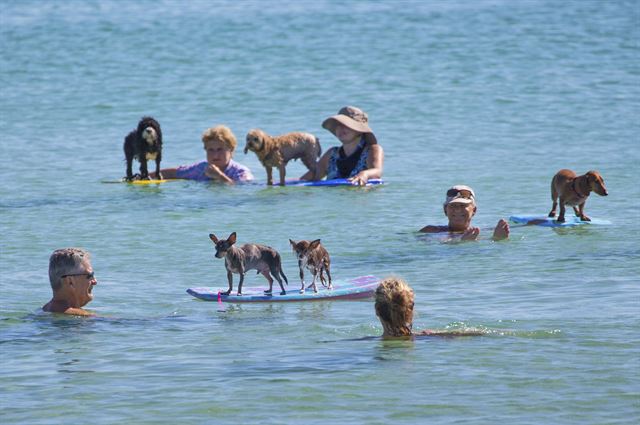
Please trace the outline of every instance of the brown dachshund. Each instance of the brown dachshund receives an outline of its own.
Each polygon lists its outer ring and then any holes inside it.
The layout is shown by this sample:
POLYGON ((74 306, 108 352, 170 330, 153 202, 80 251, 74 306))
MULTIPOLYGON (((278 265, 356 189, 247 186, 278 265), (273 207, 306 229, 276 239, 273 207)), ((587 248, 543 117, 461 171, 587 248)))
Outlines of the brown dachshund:
POLYGON ((559 197, 560 210, 557 222, 565 222, 565 204, 573 207, 575 215, 583 221, 591 221, 589 217, 584 214, 584 206, 587 199, 592 191, 601 196, 607 196, 608 194, 603 179, 598 171, 588 171, 586 174, 578 176, 572 170, 566 169, 561 169, 553 178, 551 184, 551 196, 553 203, 552 208, 548 216, 555 217, 559 197))
POLYGON ((263 131, 258 129, 253 129, 246 135, 246 145, 244 149, 245 155, 250 150, 256 153, 260 161, 265 168, 267 173, 267 185, 273 185, 272 171, 272 167, 277 167, 279 171, 280 185, 285 186, 286 165, 290 160, 300 158, 305 166, 315 174, 316 166, 316 159, 320 157, 322 151, 317 137, 309 133, 296 132, 274 137, 270 136, 263 131))

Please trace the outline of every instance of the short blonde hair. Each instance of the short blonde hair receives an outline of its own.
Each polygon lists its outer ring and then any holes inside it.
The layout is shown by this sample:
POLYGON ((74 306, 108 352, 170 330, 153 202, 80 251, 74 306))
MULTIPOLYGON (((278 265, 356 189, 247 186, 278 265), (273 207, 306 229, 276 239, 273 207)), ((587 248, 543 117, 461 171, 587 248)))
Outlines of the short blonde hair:
POLYGON ((390 277, 385 279, 381 282, 376 290, 375 297, 375 311, 384 329, 384 336, 407 336, 412 334, 414 299, 414 293, 410 286, 400 278, 390 277))
POLYGON ((233 152, 236 148, 237 144, 236 137, 228 127, 222 125, 218 125, 218 126, 210 128, 204 131, 202 137, 202 141, 206 146, 207 142, 214 141, 218 141, 222 143, 227 149, 233 152))

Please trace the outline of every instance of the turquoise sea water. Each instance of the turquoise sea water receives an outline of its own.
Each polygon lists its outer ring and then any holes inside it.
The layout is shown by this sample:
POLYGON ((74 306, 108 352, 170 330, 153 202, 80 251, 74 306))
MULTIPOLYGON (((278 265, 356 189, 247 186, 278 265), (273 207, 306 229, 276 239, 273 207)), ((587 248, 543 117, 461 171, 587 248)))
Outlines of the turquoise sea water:
MULTIPOLYGON (((388 423, 631 424, 640 422, 640 266, 639 231, 640 1, 491 1, 357 2, 353 1, 239 2, 1 1, 0 6, 0 421, 6 424, 311 423, 388 423), (347 103, 364 108, 385 152, 385 186, 370 189, 229 187, 181 181, 146 187, 100 183, 124 176, 123 139, 142 115, 151 114, 161 122, 165 139, 163 166, 172 166, 204 159, 200 137, 205 128, 222 123, 231 127, 243 148, 246 131, 257 126, 272 134, 304 130, 318 135, 325 150, 338 143, 319 123, 347 103), (366 274, 403 276, 416 291, 415 328, 477 327, 488 331, 485 337, 383 342, 371 301, 225 306, 197 301, 184 292, 189 286, 226 286, 223 261, 216 259, 207 233, 228 234, 236 230, 240 242, 262 242, 280 250, 292 291, 298 286, 297 267, 287 239, 321 238, 332 256, 333 275, 339 280, 366 274), (562 229, 513 227, 511 241, 444 244, 415 233, 422 225, 446 223, 441 204, 447 187, 460 182, 475 188, 480 206, 474 221, 487 237, 497 220, 515 213, 544 214, 550 210, 549 181, 557 169, 600 170, 610 191, 609 197, 590 196, 586 212, 613 224, 562 229), (81 246, 91 251, 98 282, 90 307, 100 318, 55 317, 38 311, 50 297, 47 269, 50 252, 63 246, 81 246)), ((250 166, 261 183, 266 177, 256 157, 237 150, 235 159, 250 166)), ((304 166, 294 162, 287 167, 291 176, 302 175, 304 166)), ((249 274, 247 287, 263 285, 263 277, 249 274)))

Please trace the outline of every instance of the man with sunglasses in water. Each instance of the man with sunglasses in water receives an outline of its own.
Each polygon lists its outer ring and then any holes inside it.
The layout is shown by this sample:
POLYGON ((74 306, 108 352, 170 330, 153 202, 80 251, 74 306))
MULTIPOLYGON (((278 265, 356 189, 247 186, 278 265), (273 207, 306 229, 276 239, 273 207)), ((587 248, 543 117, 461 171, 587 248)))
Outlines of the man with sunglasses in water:
MULTIPOLYGON (((471 225, 471 221, 477 210, 475 195, 474 191, 468 186, 462 185, 457 185, 450 188, 447 192, 446 200, 443 206, 445 215, 448 217, 449 222, 447 226, 439 226, 429 225, 422 228, 419 232, 428 233, 448 233, 451 235, 460 235, 460 240, 474 240, 478 239, 480 233, 480 229, 471 225)), ((500 240, 507 239, 510 231, 508 223, 502 218, 497 224, 494 230, 492 239, 496 241, 500 240)))
POLYGON ((49 265, 49 277, 54 296, 47 304, 42 307, 44 311, 56 313, 84 316, 93 316, 94 314, 81 308, 93 299, 92 289, 97 283, 90 261, 90 253, 78 248, 65 248, 54 251, 50 258, 49 265))

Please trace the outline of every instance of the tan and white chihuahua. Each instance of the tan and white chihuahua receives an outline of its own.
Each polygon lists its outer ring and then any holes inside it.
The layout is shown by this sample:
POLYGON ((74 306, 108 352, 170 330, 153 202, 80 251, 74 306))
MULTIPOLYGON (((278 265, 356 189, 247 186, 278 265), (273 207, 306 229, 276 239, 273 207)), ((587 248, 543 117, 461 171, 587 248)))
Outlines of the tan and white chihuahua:
POLYGON ((304 271, 305 266, 313 273, 313 279, 311 284, 307 289, 313 287, 314 292, 317 293, 316 278, 319 275, 322 285, 327 287, 323 272, 326 272, 328 279, 328 289, 333 289, 330 272, 330 258, 328 252, 321 244, 320 238, 313 241, 301 240, 297 242, 293 240, 289 239, 292 248, 298 260, 301 282, 300 294, 305 292, 304 271))
POLYGON ((209 234, 210 238, 215 245, 215 258, 225 258, 229 288, 222 294, 229 295, 233 288, 233 273, 238 273, 240 276, 237 295, 242 295, 242 287, 246 271, 254 269, 263 275, 269 281, 269 289, 263 292, 268 295, 272 294, 273 277, 277 280, 281 288, 280 296, 286 294, 281 278, 282 277, 288 286, 288 281, 282 270, 280 254, 273 248, 263 245, 249 243, 238 246, 240 247, 233 246, 236 242, 236 234, 234 231, 227 239, 221 240, 217 238, 214 234, 209 234))

